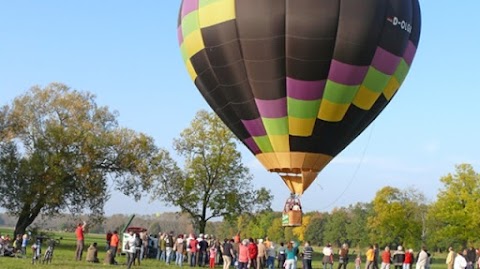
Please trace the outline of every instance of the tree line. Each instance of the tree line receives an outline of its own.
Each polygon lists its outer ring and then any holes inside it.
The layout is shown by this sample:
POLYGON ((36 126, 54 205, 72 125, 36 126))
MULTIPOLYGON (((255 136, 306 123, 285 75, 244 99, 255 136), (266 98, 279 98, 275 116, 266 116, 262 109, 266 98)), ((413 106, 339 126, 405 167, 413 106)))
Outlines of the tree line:
POLYGON ((207 111, 199 111, 188 127, 173 141, 173 147, 182 162, 174 160, 169 151, 156 145, 152 136, 118 125, 118 112, 97 104, 92 93, 74 90, 62 83, 52 83, 43 88, 36 86, 0 108, 0 206, 11 216, 16 217, 15 234, 23 233, 40 216, 52 217, 64 214, 75 216, 88 215, 90 224, 96 222, 100 231, 104 218, 103 208, 110 195, 108 185, 111 181, 116 190, 138 199, 145 195, 181 209, 181 215, 187 217, 190 226, 175 227, 175 222, 151 225, 146 228, 174 230, 180 232, 210 233, 222 237, 229 237, 239 232, 244 236, 268 237, 276 241, 295 239, 321 245, 328 242, 339 245, 346 242, 353 246, 364 247, 372 243, 417 246, 424 244, 440 249, 451 246, 463 246, 480 243, 476 233, 480 227, 480 177, 471 164, 461 164, 455 167, 455 172, 440 178, 443 186, 434 202, 427 202, 420 190, 410 188, 404 190, 388 186, 379 190, 372 201, 335 209, 331 212, 307 212, 303 218, 304 226, 295 228, 281 228, 281 213, 272 211, 270 202, 273 198, 267 188, 254 189, 249 169, 241 162, 241 155, 236 147, 240 143, 215 114, 207 111))

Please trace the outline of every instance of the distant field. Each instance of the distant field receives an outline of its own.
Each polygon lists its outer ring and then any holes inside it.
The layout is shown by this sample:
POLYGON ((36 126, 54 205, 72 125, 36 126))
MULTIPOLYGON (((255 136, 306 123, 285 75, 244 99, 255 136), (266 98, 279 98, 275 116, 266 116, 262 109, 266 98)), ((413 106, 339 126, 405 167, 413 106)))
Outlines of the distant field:
MULTIPOLYGON (((76 242, 74 233, 63 233, 57 232, 51 235, 55 238, 62 238, 60 245, 55 250, 52 264, 46 265, 37 264, 31 265, 32 252, 29 246, 27 250, 27 258, 23 259, 6 257, 0 257, 0 268, 11 269, 42 268, 55 268, 59 269, 82 268, 100 268, 125 267, 126 257, 124 256, 117 257, 117 261, 122 265, 116 266, 97 264, 93 264, 82 261, 79 262, 75 261, 75 250, 76 242)), ((99 246, 99 258, 102 263, 105 253, 104 234, 86 234, 85 250, 91 243, 96 242, 99 246)), ((155 260, 147 259, 142 261, 141 265, 133 268, 157 268, 164 269, 178 267, 174 265, 165 265, 165 263, 155 260)), ((444 263, 446 254, 437 254, 431 269, 445 269, 446 267, 444 263)), ((318 269, 322 269, 320 248, 317 248, 313 260, 313 268, 318 269)), ((4 228, 0 228, 1 234, 12 234, 12 229, 4 228)), ((347 269, 354 269, 354 264, 349 262, 347 269)), ((333 269, 337 269, 339 263, 335 263, 333 269)), ((299 260, 297 268, 301 268, 301 263, 299 260)), ((43 254, 46 249, 45 245, 42 249, 43 254)), ((84 259, 86 256, 86 252, 84 252, 84 259)), ((220 269, 221 265, 216 267, 220 269)), ((361 267, 364 268, 364 263, 361 267)), ((391 269, 395 268, 392 265, 391 269)))

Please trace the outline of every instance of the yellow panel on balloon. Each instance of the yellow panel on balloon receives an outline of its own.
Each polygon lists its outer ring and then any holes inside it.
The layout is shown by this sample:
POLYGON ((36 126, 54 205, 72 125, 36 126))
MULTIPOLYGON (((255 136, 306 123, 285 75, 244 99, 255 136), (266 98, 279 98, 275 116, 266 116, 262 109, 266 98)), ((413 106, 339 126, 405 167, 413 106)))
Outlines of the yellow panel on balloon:
POLYGON ((389 81, 383 92, 384 95, 387 100, 390 100, 396 92, 399 89, 400 85, 396 78, 393 76, 392 76, 389 81))
POLYGON ((262 154, 257 154, 256 157, 268 171, 269 170, 276 168, 279 168, 280 166, 276 157, 274 153, 260 153, 262 154))
POLYGON ((289 135, 271 135, 267 136, 269 137, 272 147, 275 152, 288 152, 290 151, 289 142, 289 135))
POLYGON ((301 136, 305 136, 303 137, 309 136, 313 133, 313 129, 315 124, 316 119, 315 118, 311 119, 305 119, 288 116, 289 124, 289 133, 290 135, 301 136))
POLYGON ((201 50, 205 48, 200 30, 198 29, 193 32, 186 37, 185 38, 183 44, 185 47, 187 59, 189 59, 194 55, 201 50))
POLYGON ((279 153, 281 154, 275 154, 279 164, 279 168, 282 169, 290 169, 291 167, 291 158, 290 154, 285 154, 279 153))
POLYGON ((317 157, 317 159, 314 165, 316 171, 320 171, 324 169, 324 167, 334 158, 328 155, 322 154, 318 154, 317 157))
POLYGON ((294 168, 298 168, 298 170, 300 170, 304 164, 307 153, 299 152, 292 152, 290 153, 291 159, 291 167, 294 168))
POLYGON ((186 65, 187 70, 190 76, 193 81, 196 79, 197 75, 196 71, 194 69, 192 64, 190 60, 187 60, 186 65))
POLYGON ((199 23, 201 28, 204 28, 230 20, 235 19, 235 0, 220 0, 222 1, 217 1, 213 3, 200 8, 199 11, 199 23))
POLYGON ((363 85, 362 85, 356 95, 352 103, 356 106, 364 110, 370 110, 370 109, 376 101, 380 95, 382 93, 379 93, 372 91, 363 85))
POLYGON ((350 105, 351 104, 339 104, 331 102, 325 99, 323 99, 320 105, 320 109, 318 114, 318 118, 325 121, 332 122, 338 122, 342 120, 346 113, 350 105))

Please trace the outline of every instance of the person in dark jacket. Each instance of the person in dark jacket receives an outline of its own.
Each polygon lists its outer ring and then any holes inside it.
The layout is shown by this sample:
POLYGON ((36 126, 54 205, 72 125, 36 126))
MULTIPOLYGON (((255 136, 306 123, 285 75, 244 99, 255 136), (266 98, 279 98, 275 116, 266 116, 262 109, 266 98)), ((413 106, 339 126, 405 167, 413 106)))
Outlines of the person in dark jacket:
POLYGON ((393 258, 392 256, 393 263, 395 267, 395 269, 402 269, 404 261, 405 261, 405 253, 403 250, 402 246, 399 245, 397 248, 397 249, 393 254, 393 258))

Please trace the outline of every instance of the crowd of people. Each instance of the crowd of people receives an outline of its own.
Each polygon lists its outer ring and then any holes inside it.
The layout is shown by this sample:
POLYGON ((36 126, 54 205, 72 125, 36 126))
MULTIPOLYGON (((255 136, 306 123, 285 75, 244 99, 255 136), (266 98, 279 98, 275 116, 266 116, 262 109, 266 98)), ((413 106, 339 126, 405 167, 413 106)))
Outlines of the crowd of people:
MULTIPOLYGON (((130 231, 123 243, 123 249, 121 240, 118 232, 107 232, 105 248, 106 252, 104 264, 117 264, 116 257, 122 250, 127 254, 127 268, 139 263, 146 258, 156 259, 167 264, 174 264, 178 266, 205 267, 213 268, 218 265, 223 265, 223 269, 228 269, 232 266, 237 269, 272 269, 277 268, 296 269, 299 259, 302 263, 302 269, 312 269, 312 261, 314 250, 308 241, 304 242, 303 247, 299 248, 299 243, 293 241, 276 244, 267 238, 257 239, 250 238, 241 240, 239 235, 221 240, 212 235, 204 234, 179 234, 175 236, 173 232, 151 235, 144 231, 138 232, 130 231)), ((355 269, 405 269, 429 269, 432 262, 432 256, 426 247, 422 247, 415 255, 413 249, 405 249, 399 245, 393 252, 388 245, 381 250, 377 244, 372 244, 365 253, 365 265, 362 266, 362 256, 358 252, 353 262, 355 269)), ((446 260, 447 269, 480 269, 480 251, 472 247, 455 252, 452 247, 449 248, 446 260)), ((321 263, 324 269, 334 269, 335 257, 338 264, 335 269, 346 269, 352 255, 347 244, 343 244, 336 252, 330 243, 323 247, 321 263)), ((8 235, 0 236, 0 255, 25 257, 28 243, 30 239, 28 234, 18 235, 13 241, 8 235)), ((83 222, 78 224, 75 232, 77 241, 75 255, 75 259, 81 261, 84 250, 84 234, 87 223, 83 222)), ((99 263, 97 243, 92 243, 87 249, 86 262, 99 263)), ((39 243, 33 242, 32 247, 39 243)))
MULTIPOLYGON (((233 266, 237 269, 272 269, 276 268, 297 269, 298 260, 302 262, 302 269, 312 269, 312 260, 314 250, 308 241, 304 242, 303 247, 299 248, 299 243, 293 241, 276 244, 267 238, 257 239, 250 238, 241 240, 239 235, 221 240, 212 235, 204 234, 179 234, 175 236, 173 232, 149 235, 145 232, 137 233, 131 232, 129 239, 126 243, 127 261, 128 269, 136 262, 140 263, 141 259, 148 258, 156 259, 167 264, 174 264, 178 266, 207 267, 213 268, 217 265, 223 265, 223 269, 227 269, 233 266)), ((353 263, 356 269, 408 269, 429 269, 432 262, 432 256, 425 246, 416 253, 411 249, 405 249, 399 245, 393 252, 388 245, 381 251, 378 244, 372 244, 364 255, 366 263, 362 266, 362 257, 359 253, 355 255, 353 263)), ((472 247, 455 253, 451 247, 446 259, 447 269, 480 269, 480 259, 479 250, 472 247)), ((331 244, 327 244, 322 251, 323 256, 321 261, 324 269, 334 269, 336 255, 338 264, 335 269, 347 269, 351 256, 348 244, 344 244, 335 252, 331 244)), ((117 231, 107 234, 107 254, 107 258, 113 257, 106 262, 115 263, 114 259, 120 245, 117 231)))

